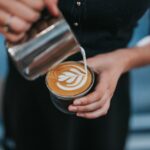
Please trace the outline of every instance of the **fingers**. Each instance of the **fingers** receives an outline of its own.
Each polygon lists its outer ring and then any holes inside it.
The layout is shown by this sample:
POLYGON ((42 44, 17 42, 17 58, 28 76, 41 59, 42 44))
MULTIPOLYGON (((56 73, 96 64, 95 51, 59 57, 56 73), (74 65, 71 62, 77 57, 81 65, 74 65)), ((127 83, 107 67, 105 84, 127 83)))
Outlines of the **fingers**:
POLYGON ((1 0, 0 3, 0 31, 6 38, 12 42, 16 42, 22 38, 25 34, 26 32, 31 26, 34 22, 38 20, 40 16, 40 12, 44 7, 47 3, 48 8, 49 8, 53 15, 58 15, 59 10, 58 12, 57 4, 58 0, 17 0, 1 0), (7 32, 11 32, 12 33, 7 33, 7 32))
POLYGON ((6 12, 1 10, 0 11, 0 32, 5 36, 8 41, 12 42, 16 42, 20 40, 24 37, 26 31, 30 28, 30 24, 19 18, 15 16, 9 16, 11 15, 6 12), (9 20, 9 27, 11 31, 11 32, 5 30, 5 25, 6 25, 9 20))
POLYGON ((4 1, 0 1, 0 5, 1 7, 12 15, 14 16, 18 16, 18 17, 23 19, 24 20, 28 22, 34 22, 39 18, 40 14, 36 11, 35 11, 26 5, 25 5, 19 1, 13 0, 6 0, 4 1))
POLYGON ((102 94, 98 92, 97 91, 96 89, 95 91, 91 93, 86 96, 75 100, 73 104, 76 105, 84 105, 92 103, 98 101, 101 97, 102 94))
POLYGON ((5 36, 8 41, 12 42, 16 42, 20 40, 24 37, 25 33, 18 34, 14 34, 4 31, 2 27, 0 27, 0 33, 1 33, 5 36))
POLYGON ((101 116, 103 116, 107 114, 110 106, 110 100, 107 100, 103 107, 101 109, 97 109, 97 110, 92 112, 80 113, 81 112, 77 113, 77 116, 82 117, 89 119, 93 119, 97 118, 101 116))
POLYGON ((42 10, 43 9, 45 5, 43 0, 19 0, 28 6, 38 11, 42 10))
POLYGON ((57 6, 58 0, 45 0, 45 2, 49 10, 52 15, 57 17, 59 14, 59 10, 57 6))
POLYGON ((11 25, 9 25, 11 29, 15 31, 17 33, 26 32, 28 29, 29 31, 29 29, 31 26, 32 25, 24 21, 19 18, 14 16, 14 18, 13 16, 10 24, 11 25))
POLYGON ((30 27, 30 24, 19 18, 15 16, 10 16, 10 14, 8 14, 8 13, 1 10, 0 11, 0 24, 1 28, 3 26, 5 26, 6 22, 9 21, 9 26, 14 32, 18 33, 22 32, 26 32, 30 27))
POLYGON ((83 112, 90 112, 95 111, 102 108, 103 106, 109 98, 109 96, 108 92, 105 92, 104 96, 100 99, 97 101, 96 102, 85 105, 78 105, 80 106, 73 105, 69 106, 69 111, 78 112, 82 113, 83 112))
POLYGON ((40 9, 41 11, 44 7, 44 5, 45 5, 43 0, 4 0, 5 1, 0 1, 0 32, 5 36, 8 41, 12 42, 16 42, 20 40, 25 34, 28 29, 29 31, 29 29, 33 23, 34 22, 38 20, 40 16, 40 9), (10 33, 7 33, 8 32, 10 33))
POLYGON ((93 119, 102 116, 106 114, 108 110, 110 105, 110 101, 112 96, 110 94, 110 89, 109 89, 106 81, 107 81, 105 77, 107 77, 106 76, 102 74, 101 77, 101 79, 99 79, 98 84, 95 90, 95 91, 84 97, 76 100, 74 101, 73 105, 70 105, 68 109, 69 109, 69 111, 75 112, 77 116, 86 118, 91 119, 93 119))
POLYGON ((75 112, 77 116, 86 118, 91 119, 93 119, 102 116, 106 114, 108 110, 110 105, 110 101, 112 97, 112 94, 114 90, 111 88, 109 87, 112 87, 109 80, 109 74, 104 72, 100 75, 99 74, 100 79, 98 81, 95 91, 82 98, 78 99, 75 100, 72 106, 71 104, 68 109, 69 109, 69 111, 75 112))
POLYGON ((104 94, 108 87, 107 88, 107 83, 105 79, 105 77, 101 76, 102 77, 98 79, 98 81, 97 85, 95 89, 96 90, 86 96, 75 100, 73 104, 76 105, 86 105, 100 100, 104 94))

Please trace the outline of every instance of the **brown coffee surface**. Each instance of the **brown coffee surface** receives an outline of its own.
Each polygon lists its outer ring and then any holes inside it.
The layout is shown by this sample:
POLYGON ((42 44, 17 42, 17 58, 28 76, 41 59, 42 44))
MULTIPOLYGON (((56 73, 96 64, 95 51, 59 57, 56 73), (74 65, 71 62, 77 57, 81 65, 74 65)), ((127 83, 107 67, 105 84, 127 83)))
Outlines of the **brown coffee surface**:
POLYGON ((81 63, 76 62, 72 62, 68 61, 70 62, 65 62, 60 64, 54 68, 49 71, 46 78, 47 85, 50 91, 51 91, 57 95, 64 97, 75 96, 80 95, 80 94, 85 92, 91 86, 92 82, 92 74, 90 70, 88 70, 87 75, 87 77, 84 69, 84 65, 81 63))

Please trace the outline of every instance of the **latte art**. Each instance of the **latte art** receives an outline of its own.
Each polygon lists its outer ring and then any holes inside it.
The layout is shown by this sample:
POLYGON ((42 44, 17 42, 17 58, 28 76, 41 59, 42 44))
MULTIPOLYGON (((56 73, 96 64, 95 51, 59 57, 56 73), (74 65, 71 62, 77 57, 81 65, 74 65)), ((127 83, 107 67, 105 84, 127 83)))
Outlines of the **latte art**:
POLYGON ((51 91, 55 94, 66 97, 71 96, 75 96, 85 92, 91 85, 92 83, 92 75, 90 70, 86 71, 85 70, 84 65, 81 63, 74 62, 70 61, 71 62, 65 62, 59 65, 52 69, 48 72, 46 80, 47 80, 47 85, 50 90, 51 91))
POLYGON ((71 70, 65 71, 60 75, 58 77, 58 82, 56 84, 58 87, 59 88, 66 91, 76 90, 80 88, 86 83, 87 77, 87 76, 83 68, 78 66, 72 65, 72 68, 69 69, 71 70), (66 82, 66 84, 64 85, 61 84, 61 82, 66 82))

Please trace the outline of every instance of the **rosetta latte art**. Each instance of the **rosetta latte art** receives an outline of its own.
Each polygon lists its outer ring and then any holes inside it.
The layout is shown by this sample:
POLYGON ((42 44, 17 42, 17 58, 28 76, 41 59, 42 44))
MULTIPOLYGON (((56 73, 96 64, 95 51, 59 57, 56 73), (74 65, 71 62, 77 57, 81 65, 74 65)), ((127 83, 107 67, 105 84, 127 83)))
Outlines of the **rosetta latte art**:
POLYGON ((61 72, 63 73, 59 75, 58 78, 58 82, 56 84, 58 87, 59 88, 62 90, 68 91, 75 90, 76 90, 82 87, 86 83, 87 79, 87 74, 84 69, 78 66, 72 65, 72 69, 71 67, 68 71, 61 72), (61 82, 65 82, 66 83, 65 85, 63 84, 62 86, 61 82))
POLYGON ((81 95, 83 93, 88 91, 91 87, 93 82, 93 78, 91 72, 89 68, 86 71, 84 64, 79 62, 67 61, 69 62, 64 62, 51 69, 48 73, 46 77, 46 82, 48 87, 51 92, 57 95, 64 97, 69 97, 81 95))

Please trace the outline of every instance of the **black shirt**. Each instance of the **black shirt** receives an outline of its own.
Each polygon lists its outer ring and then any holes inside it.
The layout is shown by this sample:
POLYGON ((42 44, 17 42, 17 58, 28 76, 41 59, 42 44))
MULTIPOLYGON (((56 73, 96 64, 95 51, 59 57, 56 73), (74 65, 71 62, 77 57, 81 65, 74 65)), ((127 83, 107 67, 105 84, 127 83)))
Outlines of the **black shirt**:
POLYGON ((79 0, 81 1, 75 0, 60 0, 59 6, 70 25, 75 33, 76 36, 82 46, 86 49, 87 53, 88 56, 92 56, 99 53, 105 52, 126 46, 131 37, 133 29, 136 25, 137 24, 137 20, 141 17, 147 8, 148 6, 149 1, 147 0, 79 0))

